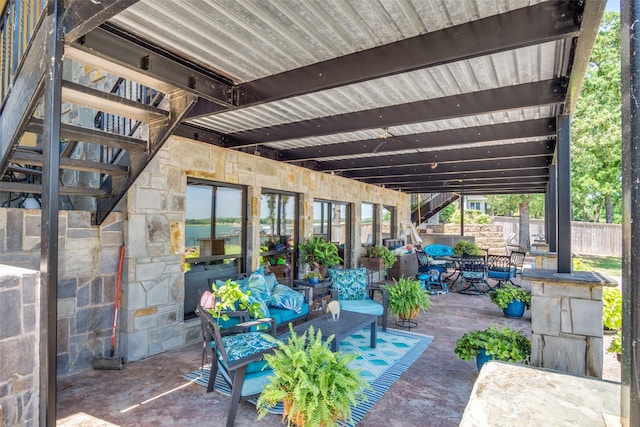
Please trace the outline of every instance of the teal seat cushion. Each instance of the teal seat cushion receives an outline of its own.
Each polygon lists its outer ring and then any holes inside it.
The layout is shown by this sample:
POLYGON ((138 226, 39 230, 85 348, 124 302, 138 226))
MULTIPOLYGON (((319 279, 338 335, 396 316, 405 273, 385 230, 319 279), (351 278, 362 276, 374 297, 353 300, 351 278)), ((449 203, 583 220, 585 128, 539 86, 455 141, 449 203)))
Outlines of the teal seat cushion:
POLYGON ((303 294, 290 288, 290 287, 283 285, 277 284, 273 287, 269 303, 272 307, 276 307, 293 311, 297 314, 300 314, 304 302, 304 298, 303 294))
POLYGON ((304 317, 308 314, 309 310, 308 304, 304 303, 299 313, 294 312, 296 311, 274 307, 270 307, 271 317, 275 319, 277 325, 280 325, 304 317))
POLYGON ((328 274, 331 281, 331 287, 338 292, 338 300, 360 300, 367 297, 366 288, 367 290, 367 272, 366 268, 356 268, 354 269, 329 269, 328 274))
POLYGON ((249 373, 245 376, 241 392, 241 396, 248 396, 255 395, 261 393, 264 389, 270 382, 273 375, 273 371, 269 369, 268 370, 260 371, 249 373))
POLYGON ((464 271, 460 274, 462 278, 471 280, 476 279, 476 280, 483 279, 484 277, 484 272, 480 271, 476 272, 477 271, 464 271))
POLYGON ((222 337, 222 342, 227 353, 230 362, 249 356, 258 352, 266 350, 277 346, 277 340, 272 336, 268 334, 260 332, 249 332, 239 334, 226 336, 222 337))
POLYGON ((339 300, 341 310, 356 312, 358 313, 371 314, 379 316, 383 315, 384 310, 381 304, 368 298, 360 300, 339 300))

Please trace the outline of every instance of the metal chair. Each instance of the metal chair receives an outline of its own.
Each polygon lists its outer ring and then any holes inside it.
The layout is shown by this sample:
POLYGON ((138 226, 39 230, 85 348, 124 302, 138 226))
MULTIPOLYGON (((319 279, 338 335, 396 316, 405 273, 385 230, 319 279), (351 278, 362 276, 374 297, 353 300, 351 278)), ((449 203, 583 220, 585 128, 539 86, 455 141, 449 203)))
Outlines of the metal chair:
POLYGON ((515 273, 516 275, 520 274, 521 276, 524 262, 527 252, 515 250, 511 252, 511 261, 512 265, 515 269, 515 273))
POLYGON ((201 320, 205 343, 211 351, 212 358, 211 369, 206 393, 213 391, 218 372, 231 388, 231 400, 228 412, 226 427, 233 427, 239 402, 258 397, 264 388, 270 381, 272 373, 264 359, 264 354, 272 351, 279 344, 274 336, 275 332, 275 319, 261 319, 242 323, 226 329, 224 337, 221 333, 217 322, 207 310, 198 304, 196 313, 201 320), (263 332, 245 332, 251 327, 259 324, 270 325, 271 334, 263 332), (233 331, 239 331, 233 335, 233 331))
POLYGON ((489 289, 494 289, 502 287, 506 283, 512 283, 511 280, 515 276, 516 270, 512 263, 512 255, 507 256, 505 255, 488 255, 486 264, 487 266, 487 278, 496 280, 498 284, 489 289))
POLYGON ((460 263, 460 277, 465 287, 459 290, 458 293, 473 295, 477 295, 485 293, 485 289, 478 287, 480 285, 485 285, 488 289, 486 265, 484 256, 479 256, 463 254, 460 263))

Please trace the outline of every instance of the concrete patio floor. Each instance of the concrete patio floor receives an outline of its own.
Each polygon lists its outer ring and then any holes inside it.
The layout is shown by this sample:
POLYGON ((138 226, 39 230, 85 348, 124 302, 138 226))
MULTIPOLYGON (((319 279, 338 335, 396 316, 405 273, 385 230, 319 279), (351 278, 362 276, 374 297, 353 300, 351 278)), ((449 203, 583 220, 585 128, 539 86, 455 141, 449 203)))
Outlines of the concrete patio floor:
MULTIPOLYGON (((175 350, 127 365, 122 371, 91 371, 58 379, 58 426, 178 426, 198 424, 212 426, 223 425, 226 419, 228 398, 216 392, 207 394, 205 388, 182 379, 183 374, 199 368, 202 347, 200 343, 175 350)), ((437 426, 458 426, 478 374, 475 364, 458 360, 453 352, 457 339, 465 332, 472 329, 483 329, 493 324, 507 325, 530 334, 530 312, 526 312, 523 319, 509 319, 485 296, 473 296, 451 293, 432 296, 433 305, 430 310, 419 315, 417 328, 411 331, 434 336, 432 344, 375 405, 359 425, 368 427, 437 426)), ((235 426, 282 426, 279 415, 269 415, 258 422, 254 405, 244 402, 240 405, 235 426)), ((605 353, 604 378, 620 382, 620 366, 613 355, 605 353)), ((391 316, 388 323, 394 328, 395 317, 391 316)), ((611 338, 605 337, 605 349, 611 338)))

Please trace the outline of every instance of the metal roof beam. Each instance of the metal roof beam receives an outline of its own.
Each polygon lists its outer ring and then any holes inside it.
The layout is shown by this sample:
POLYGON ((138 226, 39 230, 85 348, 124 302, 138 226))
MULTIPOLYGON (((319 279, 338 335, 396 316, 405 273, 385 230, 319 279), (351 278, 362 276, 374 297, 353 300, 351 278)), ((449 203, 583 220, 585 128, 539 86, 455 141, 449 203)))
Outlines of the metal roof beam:
POLYGON ((140 0, 102 0, 98 2, 94 1, 80 0, 67 1, 63 19, 63 26, 64 36, 67 41, 72 41, 78 38, 84 34, 94 29, 116 15, 139 1, 140 0))
POLYGON ((383 176, 365 177, 366 182, 374 184, 385 184, 388 182, 400 182, 410 180, 450 180, 450 175, 455 175, 460 179, 478 179, 497 176, 501 177, 520 176, 534 176, 540 174, 545 175, 549 174, 549 166, 542 166, 540 167, 534 167, 523 169, 494 169, 487 171, 460 171, 440 173, 434 170, 430 173, 413 174, 409 172, 405 173, 403 172, 396 174, 387 174, 383 176))
POLYGON ((290 139, 324 135, 409 124, 524 108, 564 103, 567 84, 565 78, 542 81, 432 99, 353 112, 233 133, 225 142, 225 148, 234 148, 290 139))
POLYGON ((462 174, 489 171, 501 171, 513 169, 526 169, 547 167, 551 164, 552 156, 547 156, 543 157, 515 158, 501 160, 491 159, 456 163, 440 164, 434 169, 430 163, 421 165, 407 166, 398 165, 390 168, 364 169, 348 171, 344 171, 341 176, 354 179, 366 179, 380 177, 386 177, 392 175, 412 174, 447 173, 453 176, 462 174))
POLYGON ((582 9, 575 1, 563 0, 550 3, 546 2, 477 20, 347 55, 238 85, 236 89, 236 104, 240 106, 254 105, 396 74, 491 54, 541 43, 573 37, 579 34, 582 9))
POLYGON ((113 27, 104 25, 83 35, 78 41, 65 46, 65 57, 73 59, 84 64, 92 65, 117 75, 165 92, 174 88, 185 90, 218 104, 227 107, 231 105, 231 82, 182 59, 163 51, 113 27))
POLYGON ((324 157, 341 156, 354 156, 411 149, 434 147, 444 147, 465 144, 521 138, 550 137, 556 135, 556 119, 545 118, 518 122, 471 127, 396 136, 314 146, 285 150, 281 150, 279 159, 284 161, 317 160, 324 157))
POLYGON ((451 190, 454 192, 459 193, 463 195, 495 195, 518 194, 543 194, 545 191, 545 187, 529 187, 523 186, 521 187, 504 187, 498 188, 476 189, 471 190, 467 189, 457 189, 451 190))
POLYGON ((450 187, 461 187, 470 188, 485 187, 487 188, 498 185, 508 186, 513 185, 546 185, 549 177, 514 177, 512 178, 497 178, 493 180, 485 181, 463 180, 451 180, 439 182, 418 181, 413 183, 393 184, 385 185, 386 188, 414 192, 418 191, 431 192, 437 192, 450 191, 450 187))
POLYGON ((531 142, 511 143, 498 145, 424 152, 417 152, 393 155, 319 162, 317 169, 323 171, 333 171, 350 170, 365 168, 384 168, 402 165, 409 166, 413 165, 428 164, 436 168, 439 164, 484 160, 493 160, 523 157, 550 156, 554 154, 555 144, 554 140, 544 140, 531 142))

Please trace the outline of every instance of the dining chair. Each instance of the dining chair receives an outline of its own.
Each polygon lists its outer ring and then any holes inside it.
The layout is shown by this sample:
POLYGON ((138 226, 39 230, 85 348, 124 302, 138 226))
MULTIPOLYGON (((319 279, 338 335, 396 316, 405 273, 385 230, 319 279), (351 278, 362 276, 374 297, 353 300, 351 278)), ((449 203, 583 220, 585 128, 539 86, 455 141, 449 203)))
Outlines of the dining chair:
POLYGON ((485 293, 489 286, 487 282, 487 277, 486 260, 484 256, 480 256, 464 254, 462 255, 460 263, 460 277, 464 287, 456 292, 471 295, 477 295, 485 293), (483 285, 487 288, 478 287, 483 285))

